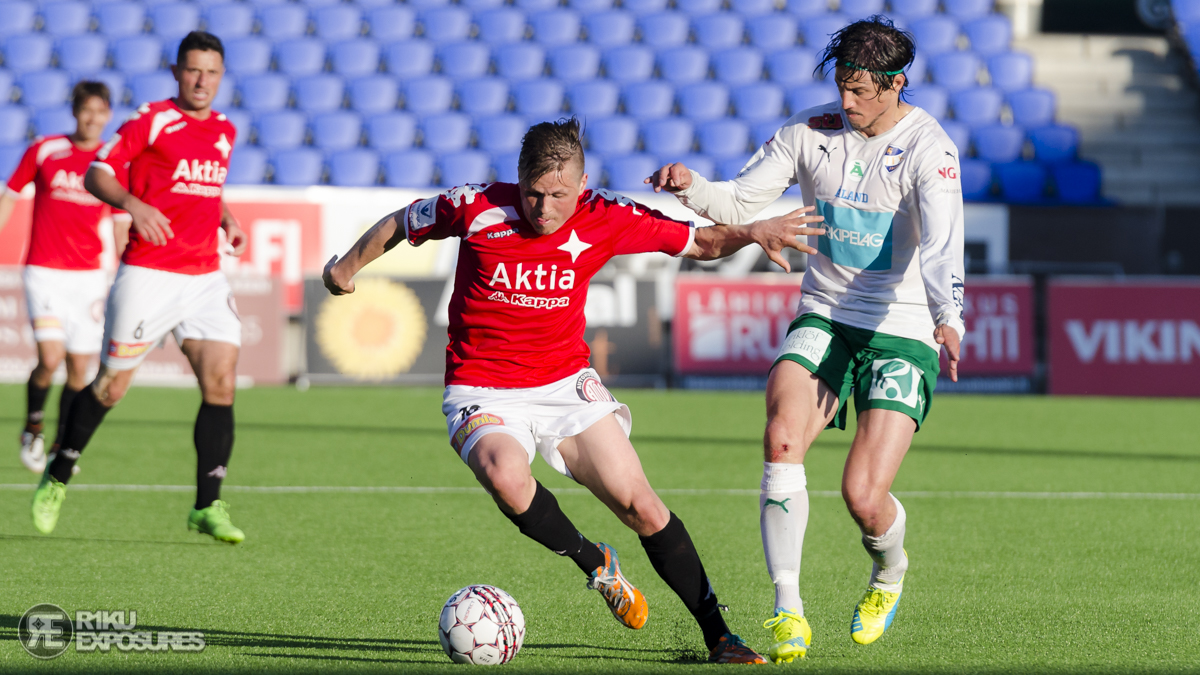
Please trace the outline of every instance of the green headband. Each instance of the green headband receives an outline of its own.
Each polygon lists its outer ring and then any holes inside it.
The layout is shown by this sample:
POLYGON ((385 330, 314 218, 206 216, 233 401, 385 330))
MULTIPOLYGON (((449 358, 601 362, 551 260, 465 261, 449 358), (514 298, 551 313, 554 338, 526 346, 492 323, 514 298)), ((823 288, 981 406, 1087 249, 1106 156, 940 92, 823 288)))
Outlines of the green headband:
POLYGON ((881 74, 891 76, 902 74, 905 73, 903 69, 892 71, 874 71, 864 67, 860 66, 848 61, 843 62, 843 66, 857 70, 869 72, 875 74, 881 74))

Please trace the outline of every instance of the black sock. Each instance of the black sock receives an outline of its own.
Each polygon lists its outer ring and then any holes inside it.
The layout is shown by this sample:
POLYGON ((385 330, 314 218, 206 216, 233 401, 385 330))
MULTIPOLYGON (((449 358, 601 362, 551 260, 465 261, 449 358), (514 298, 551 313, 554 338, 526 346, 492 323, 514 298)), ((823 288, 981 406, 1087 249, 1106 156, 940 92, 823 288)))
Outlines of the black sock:
POLYGON ((65 437, 65 432, 67 419, 71 404, 80 391, 64 386, 61 393, 59 405, 59 412, 58 425, 55 440, 56 443, 61 444, 65 437))
POLYGON ((231 453, 234 439, 234 419, 232 406, 222 406, 202 403, 196 419, 194 434, 194 441, 197 453, 197 488, 195 508, 200 509, 206 508, 219 498, 221 483, 226 474, 226 470, 231 453))
POLYGON ((64 432, 60 446, 50 467, 50 474, 59 481, 65 484, 70 480, 75 463, 110 409, 102 404, 96 397, 93 390, 89 387, 75 397, 68 412, 64 432))
POLYGON ((721 614, 716 597, 707 577, 697 551, 683 523, 672 512, 668 524, 662 530, 647 537, 640 537, 641 542, 653 566, 659 575, 680 598, 699 624, 707 647, 711 650, 729 630, 721 614))
POLYGON ((528 509, 522 514, 508 517, 525 535, 561 556, 569 557, 585 574, 589 574, 605 564, 605 557, 596 546, 579 532, 561 509, 554 495, 538 482, 534 497, 528 509))
POLYGON ((27 427, 36 427, 42 424, 44 417, 44 412, 45 404, 49 391, 49 387, 41 387, 35 384, 32 374, 27 384, 27 417, 26 421, 27 427))

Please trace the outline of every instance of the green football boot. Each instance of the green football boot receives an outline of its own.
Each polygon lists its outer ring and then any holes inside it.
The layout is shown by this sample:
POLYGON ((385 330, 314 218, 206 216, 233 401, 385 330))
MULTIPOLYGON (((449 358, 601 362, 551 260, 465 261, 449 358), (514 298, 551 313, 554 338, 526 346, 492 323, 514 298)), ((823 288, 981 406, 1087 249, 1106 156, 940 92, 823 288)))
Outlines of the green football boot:
POLYGON ((32 506, 32 517, 35 528, 43 534, 49 534, 55 529, 62 505, 65 498, 66 486, 50 475, 48 465, 43 473, 42 479, 35 491, 32 506))
POLYGON ((188 519, 188 530, 209 535, 215 539, 233 544, 241 543, 245 538, 244 532, 232 524, 227 510, 228 504, 221 500, 216 500, 209 506, 203 509, 192 509, 188 519))

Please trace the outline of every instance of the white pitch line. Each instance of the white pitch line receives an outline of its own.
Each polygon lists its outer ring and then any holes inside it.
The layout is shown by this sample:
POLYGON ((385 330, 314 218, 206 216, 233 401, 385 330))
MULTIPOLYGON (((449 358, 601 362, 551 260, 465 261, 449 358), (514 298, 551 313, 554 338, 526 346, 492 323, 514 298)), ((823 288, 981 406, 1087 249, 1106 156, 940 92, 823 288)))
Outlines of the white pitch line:
MULTIPOLYGON (((1028 492, 1006 491, 900 491, 895 493, 898 497, 913 498, 957 499, 1106 500, 1169 500, 1200 501, 1200 493, 1094 492, 1028 492)), ((230 485, 222 487, 225 492, 267 494, 302 494, 325 493, 358 494, 474 494, 484 492, 480 487, 395 486, 246 486, 230 485)), ((71 491, 120 492, 192 492, 196 487, 187 485, 72 484, 71 491)), ((697 489, 656 489, 657 493, 667 495, 728 496, 756 496, 761 493, 758 489, 697 489)), ((30 483, 0 484, 0 491, 32 491, 37 485, 30 483)), ((590 494, 584 487, 565 487, 552 490, 560 494, 590 494)), ((811 497, 841 497, 840 491, 814 491, 808 491, 811 497)))

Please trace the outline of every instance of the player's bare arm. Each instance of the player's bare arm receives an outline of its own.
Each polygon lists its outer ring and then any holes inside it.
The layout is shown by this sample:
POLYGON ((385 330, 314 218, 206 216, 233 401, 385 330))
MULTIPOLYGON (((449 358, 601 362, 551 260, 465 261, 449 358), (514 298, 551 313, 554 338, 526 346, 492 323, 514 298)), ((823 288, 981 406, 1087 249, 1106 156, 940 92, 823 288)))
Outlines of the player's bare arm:
POLYGON ((175 235, 170 226, 170 220, 158 209, 140 200, 123 187, 114 175, 92 165, 85 175, 84 183, 87 190, 97 198, 115 208, 122 209, 130 214, 132 229, 148 241, 157 246, 165 245, 175 235))
POLYGON ((365 266, 396 246, 405 237, 404 230, 396 217, 402 212, 398 211, 384 218, 363 234, 342 258, 335 255, 324 267, 323 280, 326 287, 333 295, 343 295, 354 291, 353 277, 365 266))
POLYGON ((248 243, 248 239, 244 231, 240 227, 235 217, 230 210, 225 202, 222 199, 221 206, 222 211, 221 222, 221 226, 225 231, 227 241, 232 249, 230 253, 235 256, 241 256, 244 252, 248 243))
POLYGON ((4 228, 11 216, 16 204, 16 199, 14 195, 7 191, 0 196, 0 231, 4 228))
POLYGON ((807 215, 816 209, 809 205, 781 216, 743 225, 719 225, 697 228, 694 242, 684 257, 702 260, 712 260, 728 256, 752 243, 761 246, 771 260, 790 273, 790 264, 781 254, 784 248, 790 248, 812 255, 817 254, 817 250, 802 242, 798 237, 824 234, 825 229, 806 226, 824 221, 823 216, 807 215))
POLYGON ((113 214, 113 225, 114 245, 116 258, 120 259, 129 242, 129 232, 132 222, 130 217, 127 213, 113 214))

